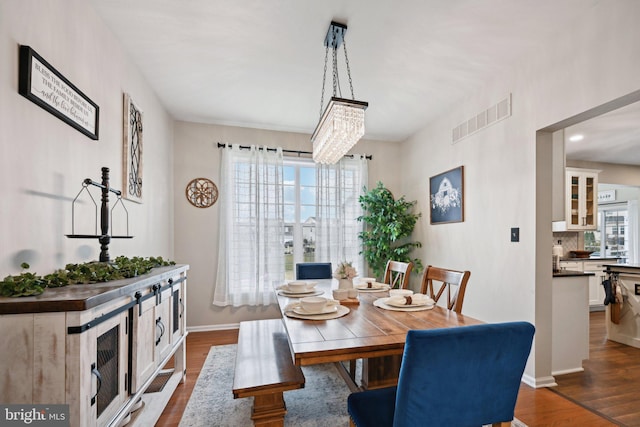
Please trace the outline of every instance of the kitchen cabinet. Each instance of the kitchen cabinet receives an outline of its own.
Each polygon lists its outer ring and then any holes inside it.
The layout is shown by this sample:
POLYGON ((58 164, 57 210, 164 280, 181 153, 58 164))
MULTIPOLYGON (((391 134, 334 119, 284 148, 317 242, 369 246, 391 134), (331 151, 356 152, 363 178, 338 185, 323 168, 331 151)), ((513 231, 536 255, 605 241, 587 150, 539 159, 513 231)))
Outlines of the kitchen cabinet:
POLYGON ((589 357, 589 318, 588 295, 588 276, 572 276, 570 277, 554 277, 552 283, 552 375, 559 375, 583 371, 582 362, 589 357))
POLYGON ((582 272, 583 270, 583 263, 578 261, 566 261, 562 260, 561 262, 560 260, 560 268, 563 270, 575 271, 579 271, 582 272))
POLYGON ((4 379, 0 392, 0 402, 7 404, 67 404, 69 408, 69 426, 74 427, 120 426, 131 417, 130 426, 149 426, 154 425, 178 384, 184 382, 186 369, 186 279, 187 265, 155 268, 149 273, 132 279, 48 289, 40 296, 15 298, 0 297, 0 328, 3 332, 3 344, 0 348, 0 378, 4 379), (160 374, 168 380, 162 391, 147 393, 149 387, 160 374), (133 409, 143 407, 133 414, 133 409))
POLYGON ((565 211, 567 226, 567 230, 595 230, 597 227, 597 200, 598 170, 571 168, 566 168, 566 207, 565 211))
POLYGON ((602 284, 603 279, 606 275, 604 265, 618 262, 618 258, 611 258, 591 259, 587 258, 583 260, 579 259, 567 261, 563 259, 560 263, 560 268, 564 270, 577 271, 593 274, 589 276, 589 303, 590 311, 601 311, 605 309, 603 304, 605 293, 602 284))

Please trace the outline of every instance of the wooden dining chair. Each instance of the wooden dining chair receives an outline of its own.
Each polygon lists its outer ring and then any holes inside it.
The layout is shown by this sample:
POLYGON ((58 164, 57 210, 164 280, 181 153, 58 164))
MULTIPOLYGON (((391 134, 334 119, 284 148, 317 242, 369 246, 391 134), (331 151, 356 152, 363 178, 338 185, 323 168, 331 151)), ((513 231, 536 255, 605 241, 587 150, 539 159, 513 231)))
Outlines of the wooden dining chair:
POLYGON ((410 275, 414 265, 412 261, 407 263, 397 261, 389 260, 386 265, 384 276, 383 283, 389 284, 391 288, 407 289, 409 285, 410 275))
POLYGON ((437 302, 443 294, 446 288, 447 300, 446 308, 461 314, 467 283, 470 276, 470 271, 459 271, 436 267, 429 265, 423 274, 421 290, 421 293, 428 295, 437 302), (440 286, 436 293, 434 290, 434 282, 436 282, 435 286, 440 286))
POLYGON ((488 425, 508 427, 513 419, 516 402, 522 377, 530 351, 535 330, 533 325, 527 322, 509 322, 436 329, 408 331, 397 386, 356 392, 349 395, 347 405, 351 426, 362 427, 382 427, 445 426, 475 426, 488 425))

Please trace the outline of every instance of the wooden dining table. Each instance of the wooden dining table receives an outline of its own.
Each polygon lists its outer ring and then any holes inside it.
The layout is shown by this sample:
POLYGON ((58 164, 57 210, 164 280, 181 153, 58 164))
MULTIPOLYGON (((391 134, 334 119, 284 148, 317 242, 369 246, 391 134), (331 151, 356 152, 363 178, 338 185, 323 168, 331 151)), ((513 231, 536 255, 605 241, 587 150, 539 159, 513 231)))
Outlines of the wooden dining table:
MULTIPOLYGON (((285 296, 278 291, 278 301, 287 333, 292 356, 296 365, 304 366, 331 362, 335 362, 352 390, 367 389, 389 386, 396 384, 407 331, 414 329, 429 329, 454 327, 484 323, 478 320, 455 312, 439 306, 423 311, 393 311, 375 306, 373 301, 390 295, 387 290, 375 292, 358 292, 357 301, 344 305, 350 309, 349 313, 341 317, 327 320, 306 320, 288 317, 284 308, 300 299, 285 296), (361 378, 355 378, 355 362, 358 358, 363 360, 361 378)), ((316 289, 323 292, 322 297, 332 298, 332 290, 338 288, 338 281, 334 279, 323 279, 317 281, 316 289)))

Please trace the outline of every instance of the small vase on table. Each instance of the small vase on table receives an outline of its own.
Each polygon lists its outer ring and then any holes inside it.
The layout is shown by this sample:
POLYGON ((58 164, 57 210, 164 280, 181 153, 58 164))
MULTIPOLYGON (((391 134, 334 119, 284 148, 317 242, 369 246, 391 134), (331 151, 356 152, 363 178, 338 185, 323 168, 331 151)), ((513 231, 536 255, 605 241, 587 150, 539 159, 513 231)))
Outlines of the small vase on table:
POLYGON ((342 279, 338 279, 339 283, 338 289, 352 289, 354 288, 352 279, 344 278, 340 278, 342 279))

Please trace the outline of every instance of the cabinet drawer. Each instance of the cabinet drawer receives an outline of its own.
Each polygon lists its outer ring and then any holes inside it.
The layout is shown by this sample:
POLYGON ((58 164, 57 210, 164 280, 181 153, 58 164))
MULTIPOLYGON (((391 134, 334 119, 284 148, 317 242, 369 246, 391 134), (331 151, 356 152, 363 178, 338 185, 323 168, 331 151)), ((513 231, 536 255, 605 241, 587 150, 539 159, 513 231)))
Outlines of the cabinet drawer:
POLYGON ((583 269, 582 262, 574 261, 561 261, 560 264, 561 269, 569 270, 574 271, 583 271, 583 269))
POLYGON ((596 272, 600 272, 604 270, 603 263, 602 261, 596 261, 594 262, 584 262, 584 264, 583 271, 596 272))

